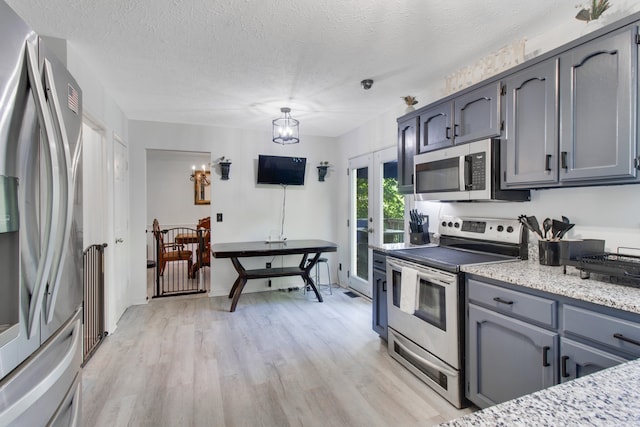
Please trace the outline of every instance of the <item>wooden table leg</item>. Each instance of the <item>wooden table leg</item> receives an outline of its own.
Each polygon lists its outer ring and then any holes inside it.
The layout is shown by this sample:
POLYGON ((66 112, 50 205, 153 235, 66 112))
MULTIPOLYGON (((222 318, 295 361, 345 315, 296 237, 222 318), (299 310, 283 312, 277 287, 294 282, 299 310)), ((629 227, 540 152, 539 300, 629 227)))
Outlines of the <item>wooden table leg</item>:
POLYGON ((307 254, 304 255, 299 267, 303 270, 302 277, 306 285, 310 285, 314 292, 319 302, 323 302, 323 298, 310 276, 310 271, 316 264, 322 253, 316 253, 312 259, 307 263, 306 262, 307 258, 307 254), (306 263, 306 267, 304 264, 306 263))
POLYGON ((238 277, 234 283, 230 292, 229 298, 232 298, 232 302, 230 312, 234 312, 236 308, 238 301, 243 289, 247 282, 247 275, 246 270, 239 261, 237 257, 232 257, 231 260, 234 267, 238 273, 238 277))

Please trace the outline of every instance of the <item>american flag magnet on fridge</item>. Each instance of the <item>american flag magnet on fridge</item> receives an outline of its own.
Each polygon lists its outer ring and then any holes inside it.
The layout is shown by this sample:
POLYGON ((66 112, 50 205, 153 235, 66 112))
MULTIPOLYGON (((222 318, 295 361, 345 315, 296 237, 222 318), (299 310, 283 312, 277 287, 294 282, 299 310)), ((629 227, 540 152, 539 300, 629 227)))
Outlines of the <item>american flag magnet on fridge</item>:
POLYGON ((68 107, 76 114, 78 114, 79 104, 79 95, 77 90, 69 84, 68 85, 68 107))

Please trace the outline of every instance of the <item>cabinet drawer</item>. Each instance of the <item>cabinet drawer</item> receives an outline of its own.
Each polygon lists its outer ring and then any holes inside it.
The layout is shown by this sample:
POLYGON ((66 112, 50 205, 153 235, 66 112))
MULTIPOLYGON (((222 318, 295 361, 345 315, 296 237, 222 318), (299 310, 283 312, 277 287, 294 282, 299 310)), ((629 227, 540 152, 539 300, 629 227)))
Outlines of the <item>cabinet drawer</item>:
POLYGON ((499 312, 535 322, 553 328, 557 328, 557 302, 552 300, 507 289, 481 282, 473 279, 468 279, 468 294, 469 300, 482 305, 487 306, 499 312))
POLYGON ((640 324, 599 313, 589 310, 567 305, 563 307, 563 326, 564 331, 608 346, 614 349, 638 356, 640 356, 640 324))
POLYGON ((385 271, 386 271, 386 254, 380 252, 374 251, 373 252, 373 268, 378 270, 385 271))

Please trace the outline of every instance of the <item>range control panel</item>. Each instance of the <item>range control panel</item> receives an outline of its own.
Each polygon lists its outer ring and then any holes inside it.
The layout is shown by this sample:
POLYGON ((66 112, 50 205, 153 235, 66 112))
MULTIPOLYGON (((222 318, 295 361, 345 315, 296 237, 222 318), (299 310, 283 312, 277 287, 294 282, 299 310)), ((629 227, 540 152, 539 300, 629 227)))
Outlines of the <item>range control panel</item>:
POLYGON ((441 216, 439 224, 438 231, 441 236, 446 236, 485 240, 505 243, 520 244, 523 225, 516 219, 479 218, 473 217, 465 217, 441 216))

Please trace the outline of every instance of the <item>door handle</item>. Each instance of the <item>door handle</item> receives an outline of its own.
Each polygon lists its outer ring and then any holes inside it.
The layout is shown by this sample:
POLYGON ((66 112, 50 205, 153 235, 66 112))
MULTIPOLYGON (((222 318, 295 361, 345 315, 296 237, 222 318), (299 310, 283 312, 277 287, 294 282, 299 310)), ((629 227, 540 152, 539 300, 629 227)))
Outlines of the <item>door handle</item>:
POLYGON ((562 356, 561 361, 561 376, 564 378, 566 378, 570 376, 570 375, 567 370, 567 362, 569 358, 569 356, 562 356))
POLYGON ((116 244, 119 243, 123 243, 124 241, 124 239, 120 238, 116 238, 115 242, 116 244))
POLYGON ((550 349, 550 347, 548 346, 544 346, 542 350, 543 354, 543 367, 547 367, 551 366, 551 365, 548 360, 548 352, 550 349))
POLYGON ((382 291, 385 292, 387 291, 387 282, 386 280, 382 282, 382 291))
POLYGON ((551 172, 551 161, 552 155, 548 154, 545 158, 545 171, 547 172, 551 172))

